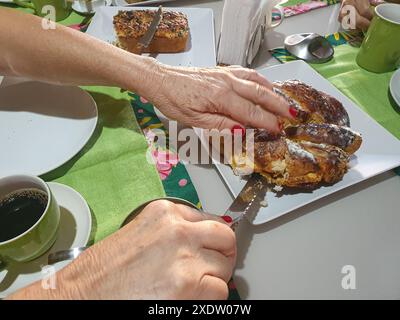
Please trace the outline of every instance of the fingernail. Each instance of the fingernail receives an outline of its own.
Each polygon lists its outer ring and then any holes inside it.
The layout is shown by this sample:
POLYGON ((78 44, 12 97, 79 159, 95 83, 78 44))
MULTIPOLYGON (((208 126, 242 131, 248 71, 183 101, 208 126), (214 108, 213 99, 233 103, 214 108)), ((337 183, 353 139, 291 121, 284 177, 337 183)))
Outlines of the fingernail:
POLYGON ((284 122, 279 122, 278 127, 279 125, 279 130, 282 131, 283 131, 284 126, 283 123, 284 122))
POLYGON ((234 125, 231 130, 232 134, 234 135, 238 134, 242 136, 245 136, 245 128, 241 127, 243 126, 238 125, 234 125))
POLYGON ((227 223, 232 223, 233 219, 229 216, 221 216, 222 219, 227 223))
POLYGON ((289 109, 289 113, 291 114, 293 118, 296 118, 298 114, 298 110, 293 107, 290 107, 289 109))

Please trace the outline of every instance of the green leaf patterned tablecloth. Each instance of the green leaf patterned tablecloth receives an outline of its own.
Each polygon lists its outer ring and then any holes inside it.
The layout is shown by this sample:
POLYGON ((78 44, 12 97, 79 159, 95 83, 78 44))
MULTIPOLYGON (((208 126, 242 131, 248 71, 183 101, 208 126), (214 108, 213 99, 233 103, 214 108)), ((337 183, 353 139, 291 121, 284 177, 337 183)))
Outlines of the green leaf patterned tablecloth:
MULTIPOLYGON (((322 8, 342 2, 339 0, 289 0, 281 4, 283 8, 284 13, 285 17, 290 17, 296 15, 302 14, 316 9, 322 8)), ((273 19, 279 19, 279 15, 273 14, 273 19)))

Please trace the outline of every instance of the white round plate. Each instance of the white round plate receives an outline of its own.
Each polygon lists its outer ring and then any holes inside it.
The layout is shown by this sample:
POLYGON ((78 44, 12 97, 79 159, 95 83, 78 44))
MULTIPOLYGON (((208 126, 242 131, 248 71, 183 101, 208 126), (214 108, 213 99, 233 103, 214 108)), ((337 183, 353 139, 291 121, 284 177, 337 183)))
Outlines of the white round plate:
POLYGON ((399 107, 400 107, 400 69, 394 73, 394 74, 391 79, 390 86, 390 90, 393 98, 399 107))
POLYGON ((95 129, 98 117, 96 103, 88 93, 78 87, 60 86, 36 82, 24 82, 0 87, 0 146, 1 150, 0 165, 0 177, 16 174, 42 175, 62 165, 78 153, 88 141, 95 129))
POLYGON ((94 14, 99 7, 107 6, 111 6, 112 4, 112 0, 105 0, 101 1, 97 0, 98 3, 93 5, 93 7, 91 10, 86 7, 86 6, 81 4, 81 2, 76 0, 76 1, 73 2, 72 7, 73 10, 81 14, 94 14))
POLYGON ((91 212, 86 202, 78 192, 67 186, 57 183, 48 183, 49 186, 60 207, 61 218, 58 238, 50 250, 42 256, 30 262, 11 265, 6 270, 0 271, 0 298, 3 298, 24 287, 49 275, 49 271, 58 271, 70 263, 72 261, 64 261, 53 264, 54 270, 48 269, 47 262, 47 258, 50 253, 77 247, 86 246, 91 232, 92 223, 91 212))

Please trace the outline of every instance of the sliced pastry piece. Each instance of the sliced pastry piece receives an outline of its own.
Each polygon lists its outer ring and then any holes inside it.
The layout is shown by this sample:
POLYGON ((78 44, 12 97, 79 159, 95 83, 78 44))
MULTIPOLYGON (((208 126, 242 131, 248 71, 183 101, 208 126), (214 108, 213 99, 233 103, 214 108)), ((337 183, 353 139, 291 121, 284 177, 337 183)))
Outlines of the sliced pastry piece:
POLYGON ((332 145, 341 148, 349 154, 353 154, 360 148, 362 141, 361 135, 350 128, 332 124, 320 123, 310 123, 294 126, 289 126, 285 128, 286 137, 295 141, 307 141, 315 143, 322 143, 332 145))
POLYGON ((297 119, 289 121, 293 124, 306 123, 327 123, 350 127, 350 122, 349 117, 342 103, 333 97, 323 92, 319 91, 304 83, 298 80, 289 80, 282 82, 274 82, 274 91, 286 99, 292 107, 294 107, 298 112, 297 119))
POLYGON ((339 101, 327 94, 319 91, 297 80, 290 80, 282 82, 274 82, 274 91, 285 99, 298 113, 297 117, 293 119, 279 118, 285 129, 279 134, 271 134, 264 130, 255 129, 254 144, 250 145, 247 139, 242 150, 232 156, 231 165, 235 173, 241 175, 246 175, 252 172, 261 173, 270 183, 282 186, 292 187, 315 188, 325 183, 332 184, 341 180, 348 169, 349 157, 359 149, 362 143, 361 135, 349 128, 350 122, 349 117, 344 107, 339 101))
POLYGON ((257 130, 254 143, 254 154, 246 152, 247 145, 241 155, 237 155, 233 157, 232 166, 236 173, 253 171, 259 173, 265 177, 269 183, 283 186, 294 187, 314 188, 323 183, 334 183, 342 179, 347 170, 347 166, 349 159, 348 154, 343 150, 336 146, 320 143, 315 143, 307 141, 293 141, 287 138, 283 135, 272 135, 263 130, 257 130))

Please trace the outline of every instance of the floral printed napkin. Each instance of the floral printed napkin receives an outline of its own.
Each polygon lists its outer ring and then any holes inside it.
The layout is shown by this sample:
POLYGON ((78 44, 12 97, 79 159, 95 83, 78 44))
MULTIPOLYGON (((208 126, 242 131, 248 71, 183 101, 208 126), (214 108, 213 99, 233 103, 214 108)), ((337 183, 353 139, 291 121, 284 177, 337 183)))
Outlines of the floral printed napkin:
POLYGON ((178 156, 175 150, 171 150, 167 148, 162 148, 155 143, 154 142, 154 129, 162 130, 167 137, 168 133, 167 130, 156 115, 153 105, 143 98, 131 93, 131 103, 137 120, 148 142, 150 152, 167 196, 182 198, 201 208, 200 202, 193 184, 185 167, 179 160, 178 156))
MULTIPOLYGON (((301 14, 320 8, 326 7, 331 5, 336 4, 341 2, 341 0, 290 0, 286 2, 281 4, 282 7, 286 18, 287 17, 288 17, 301 14)), ((273 15, 273 20, 279 19, 279 15, 273 15)))

